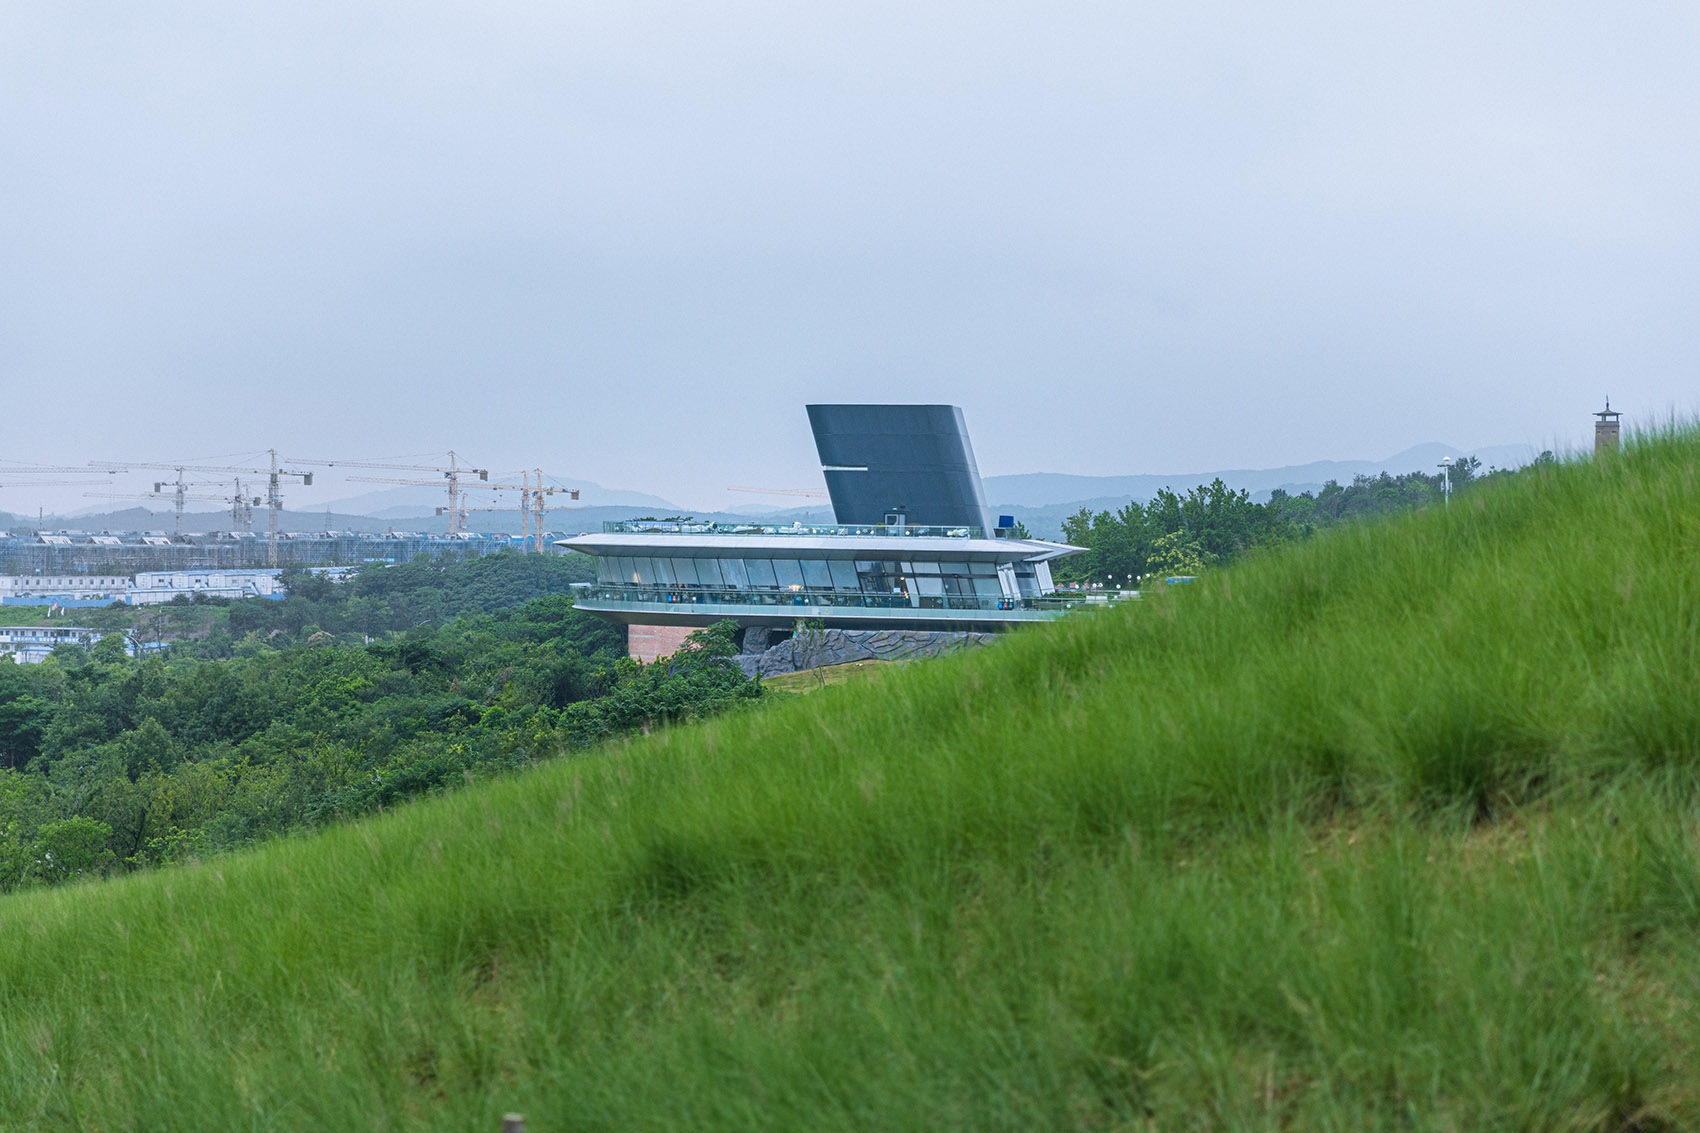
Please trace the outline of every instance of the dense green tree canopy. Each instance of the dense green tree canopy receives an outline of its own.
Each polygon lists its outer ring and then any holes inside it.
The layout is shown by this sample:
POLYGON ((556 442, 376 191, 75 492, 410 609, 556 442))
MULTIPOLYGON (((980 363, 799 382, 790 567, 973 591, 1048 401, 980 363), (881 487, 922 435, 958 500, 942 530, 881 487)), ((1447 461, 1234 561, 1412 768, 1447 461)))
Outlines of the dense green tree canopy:
POLYGON ((583 568, 571 560, 507 555, 457 564, 422 563, 364 569, 346 583, 291 572, 287 600, 252 599, 229 607, 229 631, 215 623, 204 638, 173 643, 167 651, 130 659, 114 633, 85 649, 66 645, 40 665, 19 665, 0 657, 0 888, 64 880, 95 872, 183 859, 373 809, 577 749, 619 733, 722 710, 760 695, 760 688, 724 659, 734 650, 731 624, 700 632, 668 663, 641 666, 626 657, 621 629, 575 611, 564 592, 583 568))
MULTIPOLYGON (((1439 504, 1443 497, 1443 473, 1361 476, 1345 486, 1330 480, 1319 492, 1294 495, 1277 488, 1266 503, 1254 503, 1246 491, 1229 489, 1220 478, 1180 495, 1165 487, 1146 505, 1133 500, 1115 512, 1081 509, 1063 522, 1063 540, 1087 548, 1087 553, 1057 561, 1053 576, 1061 583, 1123 585, 1149 574, 1191 574, 1207 567, 1233 561, 1254 548, 1300 539, 1335 525, 1439 504)), ((1493 469, 1483 472, 1477 458, 1467 457, 1455 463, 1449 472, 1454 493, 1466 492, 1483 480, 1512 473, 1493 469)), ((1537 463, 1552 463, 1551 452, 1542 454, 1537 463)))

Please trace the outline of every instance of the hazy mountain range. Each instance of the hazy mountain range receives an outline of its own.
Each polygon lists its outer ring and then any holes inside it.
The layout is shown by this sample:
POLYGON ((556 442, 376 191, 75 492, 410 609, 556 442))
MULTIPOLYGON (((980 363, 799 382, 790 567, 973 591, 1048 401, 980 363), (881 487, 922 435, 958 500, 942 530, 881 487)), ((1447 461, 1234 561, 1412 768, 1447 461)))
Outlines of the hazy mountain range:
POLYGON ((1436 442, 1416 446, 1382 460, 1321 461, 1300 465, 1258 470, 1242 469, 1204 472, 1093 477, 1051 473, 1039 473, 985 477, 984 483, 988 501, 1026 507, 1041 507, 1108 498, 1149 500, 1165 486, 1180 491, 1221 478, 1227 486, 1265 499, 1277 487, 1294 494, 1319 490, 1329 479, 1346 484, 1359 475, 1374 476, 1384 471, 1397 475, 1410 472, 1435 473, 1442 458, 1474 455, 1486 466, 1519 467, 1532 461, 1537 454, 1528 445, 1503 445, 1464 452, 1436 442))
MULTIPOLYGON (((382 518, 405 518, 433 514, 434 508, 446 505, 446 481, 443 487, 414 486, 375 490, 331 501, 326 505, 338 512, 382 518)), ((586 508, 609 507, 636 507, 648 509, 672 509, 676 506, 660 497, 640 492, 606 488, 593 482, 546 476, 545 483, 549 486, 580 490, 580 498, 576 504, 586 508)), ((511 493, 475 489, 467 494, 474 506, 484 505, 497 507, 516 506, 511 493)), ((551 496, 551 501, 559 504, 563 509, 574 506, 575 502, 562 493, 551 496)))
POLYGON ((1059 538, 1063 519, 1084 507, 1093 511, 1116 510, 1133 498, 1146 503, 1165 487, 1181 492, 1219 478, 1231 489, 1248 491, 1253 499, 1263 503, 1277 487, 1291 494, 1320 491, 1329 480, 1347 484, 1357 476, 1437 471, 1442 458, 1474 456, 1486 467, 1515 468, 1531 462, 1537 454, 1529 445, 1499 445, 1463 451, 1435 442, 1412 447, 1382 460, 1319 461, 1307 464, 1260 470, 1243 469, 1186 473, 1095 477, 1048 473, 984 477, 986 495, 994 514, 1014 516, 1038 538, 1059 538))
MULTIPOLYGON (((1381 460, 1322 461, 1271 469, 1240 469, 1186 473, 1097 476, 1045 473, 988 476, 983 481, 994 514, 1011 514, 1038 537, 1058 537, 1063 519, 1081 508, 1112 511, 1134 498, 1145 503, 1166 486, 1180 492, 1220 477, 1232 490, 1244 489, 1261 502, 1277 487, 1293 494, 1318 491, 1330 480, 1345 483, 1362 474, 1434 472, 1443 458, 1475 455, 1485 467, 1519 467, 1537 455, 1528 445, 1503 445, 1464 451, 1436 443, 1416 446, 1381 460)), ((653 494, 606 488, 592 482, 551 478, 550 484, 580 488, 581 498, 575 505, 563 495, 553 497, 561 506, 548 512, 547 528, 556 532, 599 531, 602 522, 639 516, 689 514, 706 521, 829 522, 831 509, 826 500, 805 508, 772 509, 755 506, 735 512, 691 512, 653 494)), ((280 527, 289 531, 353 530, 379 532, 394 530, 446 532, 449 519, 434 512, 447 502, 443 488, 399 486, 344 498, 310 511, 284 510, 280 527)), ((0 529, 149 530, 170 532, 175 521, 171 510, 134 507, 118 510, 89 508, 66 516, 29 517, 0 514, 0 529)), ((517 511, 473 511, 466 527, 481 532, 518 532, 521 519, 517 511)), ((212 510, 184 514, 185 531, 200 532, 229 529, 228 511, 212 510)), ((510 507, 509 493, 476 492, 474 504, 510 507)), ((268 523, 263 509, 255 509, 253 528, 263 533, 268 523)))

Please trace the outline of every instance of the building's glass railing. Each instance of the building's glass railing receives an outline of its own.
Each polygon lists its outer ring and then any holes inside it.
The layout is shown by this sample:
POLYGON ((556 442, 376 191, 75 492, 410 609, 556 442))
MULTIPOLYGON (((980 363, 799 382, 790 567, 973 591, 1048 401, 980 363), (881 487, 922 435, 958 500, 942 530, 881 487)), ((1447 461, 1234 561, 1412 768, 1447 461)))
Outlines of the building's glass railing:
POLYGON ((797 590, 727 590, 624 586, 597 584, 575 590, 580 600, 667 605, 698 605, 946 610, 1001 612, 1020 611, 1062 612, 1106 606, 1111 599, 1107 594, 1056 594, 1034 598, 983 597, 968 595, 910 595, 839 591, 797 590))
POLYGON ((823 537, 939 537, 965 539, 984 537, 984 529, 974 526, 881 525, 717 523, 674 521, 624 520, 603 522, 603 534, 759 535, 763 536, 784 535, 823 537))

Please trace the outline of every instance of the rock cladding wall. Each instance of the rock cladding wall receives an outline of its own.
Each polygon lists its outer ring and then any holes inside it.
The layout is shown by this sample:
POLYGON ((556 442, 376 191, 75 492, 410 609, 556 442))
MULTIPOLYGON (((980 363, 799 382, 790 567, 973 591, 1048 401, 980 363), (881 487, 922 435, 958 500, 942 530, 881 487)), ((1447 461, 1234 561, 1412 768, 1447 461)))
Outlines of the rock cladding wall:
POLYGON ((964 649, 984 646, 996 638, 996 634, 984 633, 907 630, 852 630, 828 629, 821 632, 815 641, 790 639, 759 652, 740 654, 733 659, 748 676, 771 676, 818 667, 864 660, 898 661, 934 657, 964 649))

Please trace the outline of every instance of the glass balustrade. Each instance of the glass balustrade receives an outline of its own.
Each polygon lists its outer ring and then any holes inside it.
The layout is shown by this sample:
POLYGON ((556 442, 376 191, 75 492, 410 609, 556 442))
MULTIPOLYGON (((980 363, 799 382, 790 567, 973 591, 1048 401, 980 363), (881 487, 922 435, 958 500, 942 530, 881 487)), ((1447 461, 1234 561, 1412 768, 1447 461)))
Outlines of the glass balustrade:
POLYGON ((603 521, 603 534, 658 534, 871 537, 939 537, 959 539, 984 538, 984 529, 974 526, 773 524, 737 523, 700 523, 680 521, 659 521, 630 520, 626 521, 603 521))
POLYGON ((598 584, 581 592, 581 600, 668 605, 685 605, 783 607, 809 607, 985 611, 1038 611, 1061 612, 1108 604, 1109 598, 1103 595, 1053 595, 1035 598, 984 597, 955 594, 915 594, 851 593, 839 591, 789 590, 692 590, 598 584))

